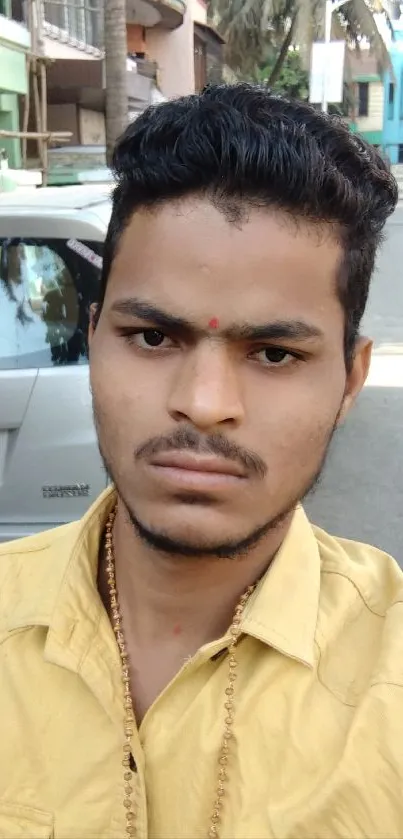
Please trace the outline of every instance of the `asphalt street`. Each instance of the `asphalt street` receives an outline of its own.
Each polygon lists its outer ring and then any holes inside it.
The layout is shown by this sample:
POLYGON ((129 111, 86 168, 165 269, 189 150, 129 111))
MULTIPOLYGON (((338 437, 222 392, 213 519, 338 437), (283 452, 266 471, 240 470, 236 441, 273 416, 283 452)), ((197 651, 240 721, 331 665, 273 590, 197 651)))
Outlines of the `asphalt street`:
POLYGON ((363 332, 374 339, 374 354, 369 379, 352 413, 335 437, 322 479, 313 496, 305 501, 305 507, 312 520, 334 534, 371 543, 393 555, 403 568, 403 207, 399 206, 388 224, 386 236, 373 280, 368 308, 363 324, 363 332))

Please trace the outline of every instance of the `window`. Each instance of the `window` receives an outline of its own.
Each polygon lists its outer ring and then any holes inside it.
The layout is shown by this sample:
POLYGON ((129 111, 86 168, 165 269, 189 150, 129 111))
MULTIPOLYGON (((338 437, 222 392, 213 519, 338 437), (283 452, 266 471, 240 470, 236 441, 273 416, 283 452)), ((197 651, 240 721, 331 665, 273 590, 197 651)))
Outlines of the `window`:
POLYGON ((45 23, 55 27, 72 41, 81 43, 98 48, 102 48, 102 11, 99 4, 99 0, 44 0, 44 15, 45 23))
POLYGON ((99 256, 101 246, 97 243, 69 243, 62 240, 2 239, 0 243, 0 369, 33 368, 88 363, 88 347, 87 338, 90 304, 97 299, 100 275, 99 256))
POLYGON ((26 22, 24 4, 24 0, 11 0, 11 15, 12 19, 18 22, 24 23, 26 22))
POLYGON ((388 104, 388 118, 389 120, 393 120, 394 116, 394 101, 395 87, 394 83, 389 83, 388 104))
POLYGON ((369 82, 358 82, 358 117, 364 117, 368 116, 369 100, 369 82))

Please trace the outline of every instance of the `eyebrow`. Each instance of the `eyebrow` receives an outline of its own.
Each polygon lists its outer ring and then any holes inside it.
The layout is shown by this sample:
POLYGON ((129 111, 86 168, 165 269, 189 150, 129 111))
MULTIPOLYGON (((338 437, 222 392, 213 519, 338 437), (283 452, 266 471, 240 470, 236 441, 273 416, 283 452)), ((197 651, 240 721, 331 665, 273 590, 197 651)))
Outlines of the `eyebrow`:
MULTIPOLYGON (((253 341, 274 340, 286 340, 297 341, 324 338, 324 332, 316 326, 301 320, 283 320, 279 319, 265 324, 258 325, 246 323, 234 324, 229 326, 221 331, 214 331, 216 335, 232 340, 249 340, 253 341)), ((122 315, 143 320, 160 329, 179 334, 196 335, 200 337, 212 334, 208 328, 203 329, 190 320, 165 312, 147 301, 137 298, 126 298, 116 301, 111 307, 111 312, 122 315)))

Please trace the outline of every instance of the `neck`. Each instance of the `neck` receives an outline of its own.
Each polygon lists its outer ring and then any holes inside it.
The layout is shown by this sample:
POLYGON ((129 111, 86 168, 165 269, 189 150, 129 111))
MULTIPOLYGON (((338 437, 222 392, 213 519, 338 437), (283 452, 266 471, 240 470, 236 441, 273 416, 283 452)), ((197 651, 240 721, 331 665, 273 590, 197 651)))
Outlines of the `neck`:
MULTIPOLYGON (((153 643, 175 646, 181 649, 184 655, 192 655, 199 647, 224 635, 231 623, 236 606, 247 587, 254 584, 266 571, 283 540, 289 527, 292 514, 268 534, 245 556, 239 559, 193 558, 163 554, 144 544, 137 535, 122 503, 119 500, 114 527, 114 543, 115 569, 119 600, 124 619, 126 640, 130 648, 145 648, 153 643)), ((109 598, 105 580, 100 576, 101 593, 106 604, 109 598)))

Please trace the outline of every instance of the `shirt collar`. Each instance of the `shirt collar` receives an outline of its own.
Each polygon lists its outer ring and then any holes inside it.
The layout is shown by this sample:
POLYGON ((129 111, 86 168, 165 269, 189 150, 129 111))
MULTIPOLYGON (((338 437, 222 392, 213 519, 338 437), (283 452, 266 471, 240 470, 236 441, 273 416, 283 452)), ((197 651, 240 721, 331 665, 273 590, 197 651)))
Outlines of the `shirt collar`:
POLYGON ((276 556, 247 604, 242 622, 242 631, 253 636, 282 653, 312 667, 315 661, 315 637, 319 606, 321 560, 315 533, 302 508, 298 507, 295 512, 288 532, 276 556))
MULTIPOLYGON (((2 627, 7 631, 34 625, 49 626, 49 632, 46 644, 50 658, 77 670, 97 632, 109 622, 97 590, 97 569, 100 540, 107 517, 115 502, 115 492, 112 487, 104 492, 81 520, 61 528, 53 536, 52 531, 35 538, 32 551, 41 554, 40 562, 33 562, 27 574, 26 555, 23 570, 15 576, 15 565, 24 561, 24 554, 18 544, 11 543, 10 550, 14 572, 9 568, 12 581, 17 579, 12 596, 4 600, 2 627)), ((315 534, 302 508, 298 507, 294 515, 287 535, 280 549, 247 604, 242 621, 242 630, 282 653, 310 666, 314 664, 315 633, 319 606, 320 580, 320 554, 315 534)), ((113 633, 107 632, 110 642, 111 662, 116 663, 113 633)))

